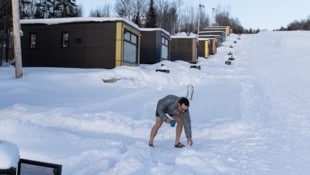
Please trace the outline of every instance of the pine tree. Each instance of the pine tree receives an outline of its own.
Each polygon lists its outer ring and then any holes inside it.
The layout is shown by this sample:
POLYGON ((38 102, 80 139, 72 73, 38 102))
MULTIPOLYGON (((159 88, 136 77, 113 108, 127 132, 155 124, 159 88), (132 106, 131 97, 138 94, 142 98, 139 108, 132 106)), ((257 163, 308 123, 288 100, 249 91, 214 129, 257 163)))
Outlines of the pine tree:
POLYGON ((10 35, 11 30, 9 29, 12 28, 12 11, 11 0, 1 0, 0 3, 0 61, 2 66, 2 59, 5 59, 7 63, 8 62, 9 56, 10 35))
POLYGON ((141 19, 140 14, 140 13, 139 10, 133 20, 133 22, 139 26, 140 28, 142 26, 141 21, 140 17, 141 19))
POLYGON ((34 17, 37 18, 53 18, 70 17, 74 17, 79 16, 80 12, 79 13, 79 9, 76 4, 76 0, 41 0, 35 4, 36 8, 35 14, 34 17))
POLYGON ((146 28, 153 28, 158 27, 157 22, 157 15, 155 7, 154 9, 154 4, 153 0, 151 0, 150 3, 149 12, 148 10, 147 17, 146 28))

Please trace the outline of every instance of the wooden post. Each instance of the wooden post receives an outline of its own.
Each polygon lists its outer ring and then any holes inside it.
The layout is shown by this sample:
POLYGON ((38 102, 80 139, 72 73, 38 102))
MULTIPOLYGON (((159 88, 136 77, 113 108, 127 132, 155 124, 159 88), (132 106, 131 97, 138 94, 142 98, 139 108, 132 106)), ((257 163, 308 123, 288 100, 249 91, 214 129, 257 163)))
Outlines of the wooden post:
POLYGON ((13 30, 14 44, 14 48, 15 66, 15 77, 17 78, 21 78, 22 76, 22 61, 21 50, 20 31, 20 19, 19 4, 19 0, 12 0, 12 7, 13 25, 13 30))

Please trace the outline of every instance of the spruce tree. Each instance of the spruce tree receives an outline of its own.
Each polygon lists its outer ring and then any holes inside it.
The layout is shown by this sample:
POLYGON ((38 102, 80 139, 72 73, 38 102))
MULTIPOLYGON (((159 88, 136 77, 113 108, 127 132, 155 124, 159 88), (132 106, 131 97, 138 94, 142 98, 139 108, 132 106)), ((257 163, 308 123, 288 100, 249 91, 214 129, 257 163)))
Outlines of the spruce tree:
POLYGON ((155 7, 154 9, 154 4, 153 0, 151 0, 150 3, 149 12, 148 10, 147 17, 146 28, 153 28, 158 27, 157 22, 157 15, 155 7))

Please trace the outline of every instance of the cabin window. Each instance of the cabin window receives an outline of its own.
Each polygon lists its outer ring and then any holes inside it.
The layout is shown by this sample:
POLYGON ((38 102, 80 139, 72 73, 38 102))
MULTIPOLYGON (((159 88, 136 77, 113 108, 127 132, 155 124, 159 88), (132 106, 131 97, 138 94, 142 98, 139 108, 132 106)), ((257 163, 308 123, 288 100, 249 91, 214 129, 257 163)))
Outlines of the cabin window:
POLYGON ((131 33, 128 31, 127 30, 124 34, 124 40, 129 41, 130 41, 130 39, 131 33))
POLYGON ((128 31, 125 31, 124 36, 124 58, 123 58, 125 62, 134 63, 134 64, 137 63, 137 45, 138 39, 137 35, 134 34, 128 31))
POLYGON ((30 40, 30 48, 37 48, 37 34, 35 33, 30 33, 30 38, 29 36, 30 40))
POLYGON ((68 48, 69 46, 69 33, 67 32, 63 32, 62 35, 62 41, 61 45, 62 43, 62 48, 68 48))
POLYGON ((162 44, 161 48, 162 46, 161 51, 161 59, 168 59, 168 50, 169 52, 168 47, 169 49, 168 39, 167 39, 163 37, 162 38, 162 44))

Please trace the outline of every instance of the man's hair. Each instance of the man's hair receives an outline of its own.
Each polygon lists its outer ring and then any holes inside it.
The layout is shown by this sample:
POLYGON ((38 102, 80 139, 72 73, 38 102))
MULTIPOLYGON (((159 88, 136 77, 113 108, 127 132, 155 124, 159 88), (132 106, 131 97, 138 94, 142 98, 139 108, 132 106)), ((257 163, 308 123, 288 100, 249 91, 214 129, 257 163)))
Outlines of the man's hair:
POLYGON ((187 98, 183 97, 182 96, 179 100, 179 104, 181 105, 184 104, 184 105, 189 107, 189 100, 187 98))

